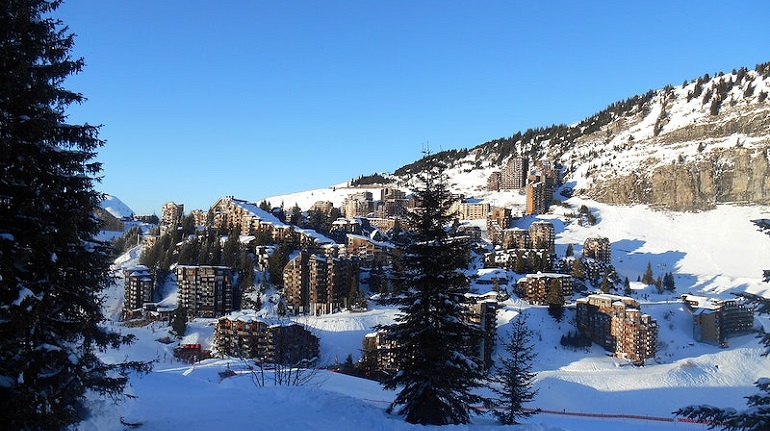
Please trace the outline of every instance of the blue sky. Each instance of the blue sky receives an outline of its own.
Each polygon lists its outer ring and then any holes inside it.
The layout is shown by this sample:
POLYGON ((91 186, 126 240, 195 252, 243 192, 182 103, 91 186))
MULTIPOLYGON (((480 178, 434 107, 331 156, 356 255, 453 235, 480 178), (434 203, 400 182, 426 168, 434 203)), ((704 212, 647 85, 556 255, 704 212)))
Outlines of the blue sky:
POLYGON ((433 150, 467 148, 529 128, 579 121, 618 100, 704 75, 770 61, 770 2, 764 1, 525 1, 265 1, 139 0, 131 1, 69 0, 55 13, 77 34, 75 55, 85 57, 86 68, 64 85, 87 96, 86 104, 69 108, 70 121, 102 124, 101 137, 107 141, 97 159, 104 163, 103 181, 97 188, 119 198, 138 213, 158 213, 165 201, 182 202, 188 209, 207 208, 223 195, 256 201, 276 195, 330 186, 364 174, 392 171, 419 158, 426 143, 433 150))

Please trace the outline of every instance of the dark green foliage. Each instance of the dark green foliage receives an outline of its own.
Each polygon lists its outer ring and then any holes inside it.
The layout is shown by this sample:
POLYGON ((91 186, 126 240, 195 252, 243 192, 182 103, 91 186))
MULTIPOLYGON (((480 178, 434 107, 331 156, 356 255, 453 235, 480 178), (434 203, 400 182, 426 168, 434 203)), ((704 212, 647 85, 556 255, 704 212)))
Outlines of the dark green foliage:
POLYGON ((537 373, 532 370, 537 354, 532 338, 532 332, 527 326, 525 314, 521 314, 511 322, 511 329, 509 337, 503 345, 505 355, 499 359, 500 364, 496 369, 496 374, 489 379, 499 385, 490 386, 495 395, 491 402, 495 414, 501 424, 509 425, 519 423, 517 419, 530 416, 535 413, 524 409, 524 404, 532 401, 539 391, 533 387, 537 373))
POLYGON ((673 292, 676 290, 674 278, 673 274, 671 272, 667 272, 669 273, 664 274, 662 281, 662 286, 665 291, 673 292))
POLYGON ((111 245, 112 249, 112 257, 116 257, 126 252, 140 243, 142 234, 141 228, 135 226, 128 230, 120 237, 113 240, 111 245))
POLYGON ((649 286, 654 284, 655 280, 651 264, 649 261, 645 271, 641 279, 641 283, 642 282, 649 286))
POLYGON ((264 200, 259 203, 259 207, 260 209, 269 213, 271 212, 272 208, 270 201, 264 200))
POLYGON ((353 361, 352 354, 348 354, 345 359, 345 360, 341 366, 340 365, 339 371, 344 374, 350 375, 354 375, 355 373, 355 366, 353 361))
POLYGON ((770 77, 770 62, 765 62, 767 63, 761 63, 756 65, 755 70, 759 75, 766 79, 766 78, 770 77))
POLYGON ((578 348, 585 347, 590 347, 592 343, 591 339, 581 332, 579 331, 569 331, 567 335, 562 335, 560 342, 561 346, 578 348))
POLYGON ((181 226, 183 235, 186 236, 194 234, 196 231, 195 217, 191 214, 188 214, 183 218, 181 226))
POLYGON ((373 174, 365 176, 360 176, 356 179, 351 180, 350 185, 354 187, 370 185, 382 185, 391 184, 392 180, 378 173, 373 174))
POLYGON ((307 211, 306 220, 306 227, 314 230, 324 235, 328 235, 330 233, 333 222, 343 216, 339 208, 333 207, 328 213, 315 209, 311 209, 307 211))
POLYGON ((184 336, 186 332, 188 319, 187 313, 186 309, 182 307, 177 309, 174 313, 170 325, 174 334, 180 338, 184 336))
POLYGON ((760 103, 764 102, 767 98, 768 94, 766 91, 761 91, 759 94, 757 99, 759 103, 760 103))
POLYGON ((551 279, 550 284, 547 288, 547 291, 545 300, 548 305, 549 314, 557 321, 562 321, 564 310, 564 297, 559 284, 554 282, 551 279))
POLYGON ((573 247, 572 243, 568 244, 565 252, 565 256, 568 257, 572 257, 574 254, 573 247))
POLYGON ((274 249, 268 260, 268 271, 270 284, 271 283, 278 286, 283 286, 283 269, 289 261, 289 259, 292 249, 288 243, 284 242, 274 249))
POLYGON ((469 281, 462 271, 469 263, 469 244, 464 238, 450 238, 446 229, 453 222, 450 208, 453 200, 445 182, 444 167, 439 158, 426 156, 420 164, 425 168, 417 177, 418 186, 415 192, 422 206, 406 214, 407 222, 415 230, 404 247, 400 260, 403 267, 404 287, 400 295, 390 296, 387 302, 399 306, 399 311, 394 324, 380 327, 396 345, 394 351, 397 367, 400 371, 384 382, 385 389, 401 389, 388 410, 405 416, 405 420, 410 423, 438 425, 468 423, 474 404, 481 402, 481 398, 471 392, 482 380, 482 367, 469 354, 469 340, 481 337, 481 330, 469 320, 470 316, 465 305, 469 281))
MULTIPOLYGON (((770 378, 762 377, 756 381, 754 385, 758 388, 759 393, 745 397, 747 406, 746 410, 727 409, 706 405, 693 405, 685 407, 673 412, 676 415, 709 423, 709 429, 718 428, 728 431, 765 431, 770 429, 770 378)), ((754 305, 756 313, 765 314, 770 313, 770 299, 744 293, 739 295, 749 300, 754 305)), ((760 343, 766 348, 761 356, 768 356, 770 352, 770 333, 762 333, 760 343)))
POLYGON ((51 17, 60 2, 37 0, 13 0, 0 3, 0 383, 0 428, 10 430, 58 430, 70 427, 89 414, 88 393, 102 397, 121 398, 131 370, 148 371, 148 364, 131 362, 106 364, 99 359, 98 353, 128 343, 131 339, 103 327, 101 290, 109 284, 110 244, 95 240, 101 223, 94 214, 103 196, 93 188, 102 168, 94 159, 103 142, 98 136, 98 126, 68 124, 66 110, 71 104, 84 102, 84 96, 61 87, 65 79, 81 70, 84 60, 69 57, 75 40, 61 22, 51 17))
POLYGON ((710 115, 715 116, 719 114, 719 112, 721 105, 721 99, 717 98, 714 98, 711 103, 710 108, 710 115))
POLYGON ((657 276, 659 277, 655 280, 654 284, 656 288, 657 293, 661 294, 662 293, 664 292, 662 277, 663 276, 657 276))
POLYGON ((603 278, 600 286, 600 290, 604 293, 609 293, 610 291, 614 286, 609 277, 606 273, 603 278))
POLYGON ((630 286, 630 282, 628 278, 629 277, 625 277, 623 285, 624 287, 624 294, 627 295, 627 296, 632 294, 634 292, 633 291, 630 286))
POLYGON ((289 214, 288 223, 294 226, 300 227, 303 223, 303 214, 301 209, 296 203, 291 209, 289 214))
POLYGON ((572 261, 572 265, 570 273, 573 277, 577 279, 584 280, 585 278, 585 268, 583 263, 581 259, 575 259, 572 261))
POLYGON ((465 149, 461 149, 459 150, 450 150, 444 151, 434 154, 429 154, 415 162, 404 166, 398 169, 394 173, 395 176, 405 176, 414 175, 427 169, 428 169, 436 163, 442 163, 447 164, 467 156, 469 150, 465 149))

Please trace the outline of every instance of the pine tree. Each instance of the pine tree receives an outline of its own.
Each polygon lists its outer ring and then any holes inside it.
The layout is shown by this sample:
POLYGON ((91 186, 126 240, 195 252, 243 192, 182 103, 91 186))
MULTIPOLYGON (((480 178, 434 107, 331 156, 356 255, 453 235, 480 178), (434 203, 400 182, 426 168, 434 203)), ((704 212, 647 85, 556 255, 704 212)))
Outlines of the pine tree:
POLYGON ((104 319, 99 292, 109 283, 109 244, 95 239, 100 224, 94 212, 103 196, 93 188, 102 167, 93 160, 102 144, 96 126, 68 124, 65 108, 85 100, 82 95, 63 88, 62 84, 67 77, 81 71, 83 60, 69 57, 75 40, 62 22, 50 16, 60 6, 58 1, 34 0, 4 1, 0 7, 0 382, 0 418, 2 429, 25 430, 59 430, 76 423, 88 413, 87 392, 119 397, 122 393, 130 370, 147 370, 147 365, 133 362, 106 364, 99 359, 97 352, 116 347, 131 340, 101 326, 104 319))
POLYGON ((188 316, 187 309, 183 307, 179 307, 174 313, 170 325, 175 335, 180 338, 184 336, 187 330, 188 316))
POLYGON ((577 258, 573 260, 572 265, 571 274, 574 278, 582 280, 585 279, 585 268, 581 259, 577 258))
MULTIPOLYGON (((707 405, 693 405, 682 408, 674 412, 676 415, 710 423, 709 428, 719 427, 726 431, 764 431, 770 428, 770 378, 762 377, 754 383, 760 392, 746 397, 747 410, 738 410, 731 408, 725 409, 707 405)), ((751 294, 744 293, 740 294, 754 305, 756 313, 765 314, 770 313, 770 299, 765 298, 751 294)), ((763 333, 760 343, 766 348, 761 355, 767 357, 770 353, 770 333, 763 333)))
POLYGON ((655 280, 652 268, 650 263, 649 261, 645 271, 645 272, 640 280, 644 283, 649 286, 654 284, 655 280))
POLYGON ((676 288, 674 278, 672 273, 670 272, 669 272, 664 275, 663 280, 663 286, 664 290, 671 292, 675 292, 676 288))
POLYGON ((610 279, 608 275, 609 274, 605 274, 603 278, 600 286, 600 290, 604 293, 609 293, 612 288, 613 288, 613 284, 610 279))
POLYGON ((383 383, 386 389, 402 388, 388 410, 404 416, 409 423, 442 425, 468 423, 474 404, 482 401, 481 397, 472 393, 472 389, 479 386, 482 375, 482 366, 469 355, 469 341, 481 337, 481 330, 469 321, 470 315, 467 311, 465 294, 468 290, 468 280, 462 271, 469 263, 469 243, 463 238, 450 238, 446 229, 452 222, 450 211, 452 198, 445 182, 444 165, 433 157, 426 160, 426 169, 417 175, 416 197, 422 206, 406 214, 407 223, 414 231, 405 245, 401 259, 405 276, 405 289, 401 294, 391 296, 389 303, 398 305, 399 311, 394 324, 379 327, 395 345, 394 352, 399 372, 383 383))
MULTIPOLYGON (((524 404, 533 400, 539 390, 533 388, 534 381, 536 374, 533 370, 533 364, 537 355, 532 339, 532 333, 527 326, 526 314, 521 314, 510 323, 512 327, 508 340, 503 346, 507 356, 500 358, 500 364, 497 368, 497 373, 490 379, 500 385, 491 388, 495 395, 491 402, 494 407, 493 411, 500 423, 508 425, 518 423, 517 418, 532 416, 533 412, 524 410, 524 404)), ((569 342, 565 339, 565 344, 569 342)))
POLYGON ((624 286, 624 294, 627 295, 627 296, 632 294, 633 292, 632 288, 631 290, 630 282, 628 278, 629 277, 625 277, 623 284, 624 286))

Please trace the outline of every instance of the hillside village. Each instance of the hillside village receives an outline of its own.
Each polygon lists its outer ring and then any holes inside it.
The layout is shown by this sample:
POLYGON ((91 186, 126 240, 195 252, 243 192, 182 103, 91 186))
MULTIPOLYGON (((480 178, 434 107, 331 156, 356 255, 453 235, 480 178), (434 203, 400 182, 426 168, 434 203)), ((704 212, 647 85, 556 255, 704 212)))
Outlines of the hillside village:
MULTIPOLYGON (((329 201, 317 201, 306 211, 271 206, 269 202, 253 203, 230 196, 221 198, 207 211, 195 210, 185 213, 183 204, 165 203, 158 225, 145 224, 135 240, 141 242, 140 264, 120 269, 124 281, 123 324, 144 325, 159 321, 173 325, 179 338, 184 336, 185 323, 197 318, 216 322, 212 345, 179 344, 174 353, 183 361, 198 361, 212 356, 248 359, 260 364, 334 366, 319 359, 319 338, 303 323, 307 317, 356 312, 378 307, 378 298, 398 293, 398 261, 401 231, 409 229, 401 215, 420 206, 410 193, 391 187, 382 187, 376 200, 371 189, 347 194, 339 208, 329 201)), ((497 312, 507 300, 522 300, 533 306, 544 306, 555 321, 562 321, 566 307, 574 311, 574 319, 561 335, 563 347, 595 343, 614 356, 636 366, 659 360, 658 321, 644 312, 643 302, 653 293, 681 302, 691 314, 693 341, 725 347, 732 336, 750 333, 754 328, 753 310, 743 299, 696 296, 677 290, 672 272, 653 274, 651 269, 638 276, 633 290, 628 276, 618 272, 613 264, 612 243, 607 237, 588 236, 582 244, 570 244, 557 255, 555 221, 590 226, 596 219, 585 205, 575 209, 554 199, 554 190, 561 188, 561 165, 538 161, 531 170, 527 158, 515 157, 488 177, 488 189, 526 196, 525 205, 505 208, 457 194, 453 210, 457 220, 446 229, 468 241, 473 264, 466 271, 475 293, 468 298, 468 313, 485 334, 481 339, 469 341, 468 351, 488 368, 492 366, 498 326, 497 312)), ((360 358, 345 371, 371 377, 395 371, 387 333, 373 330, 361 340, 360 358)))
MULTIPOLYGON (((768 135, 763 127, 739 127, 741 115, 761 116, 767 111, 768 65, 758 65, 754 72, 744 69, 670 87, 619 103, 574 126, 532 130, 466 150, 441 152, 433 156, 446 162, 450 189, 455 190, 454 221, 446 230, 467 243, 472 265, 465 269, 472 293, 467 296, 467 314, 483 334, 467 343, 467 353, 490 371, 500 361, 502 339, 521 314, 535 316, 530 326, 538 336, 538 387, 549 388, 536 407, 557 411, 583 408, 587 411, 668 415, 677 406, 693 402, 741 407, 740 396, 767 368, 762 360, 742 356, 738 364, 726 365, 722 362, 755 349, 755 332, 768 330, 767 320, 741 294, 767 295, 765 260, 767 222, 762 185, 753 180, 764 178, 762 161, 768 135), (647 407, 614 403, 622 387, 651 388, 665 395, 647 407), (583 394, 568 383, 580 381, 602 405, 562 399, 552 388, 583 394), (699 90, 713 93, 723 102, 714 109, 693 94, 699 90), (707 160, 720 169, 696 180, 690 174, 707 160), (706 386, 735 385, 728 391, 702 390, 706 386), (665 374, 658 382, 647 381, 643 373, 665 374), (630 179, 616 176, 631 169, 639 175, 630 179), (745 244, 757 244, 757 252, 748 254, 745 244), (703 137, 707 127, 714 127, 714 136, 703 137), (558 143, 575 142, 571 149, 558 143), (630 198, 618 203, 612 196, 630 198)), ((408 227, 402 215, 421 206, 410 192, 410 176, 420 171, 420 160, 391 174, 363 176, 348 183, 254 202, 225 195, 208 209, 185 212, 184 205, 168 201, 160 216, 127 216, 122 220, 129 229, 117 241, 116 270, 119 299, 111 313, 125 330, 161 329, 155 361, 225 368, 220 378, 245 372, 238 367, 281 370, 326 368, 376 381, 397 371, 391 349, 397 347, 379 327, 393 322, 397 312, 380 301, 399 292, 399 257, 408 227)))

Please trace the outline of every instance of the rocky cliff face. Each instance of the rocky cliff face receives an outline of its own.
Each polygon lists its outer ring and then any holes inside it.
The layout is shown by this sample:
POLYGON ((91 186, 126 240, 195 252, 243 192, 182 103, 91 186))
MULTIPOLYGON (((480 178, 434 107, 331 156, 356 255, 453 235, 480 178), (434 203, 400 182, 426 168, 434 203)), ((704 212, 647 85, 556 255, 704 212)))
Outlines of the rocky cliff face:
POLYGON ((600 130, 576 138, 574 147, 558 155, 563 164, 579 165, 566 178, 574 182, 577 192, 602 202, 617 204, 642 204, 679 211, 694 211, 708 209, 717 204, 725 203, 770 205, 770 105, 767 99, 770 80, 761 74, 748 72, 739 80, 736 73, 657 91, 641 109, 613 120, 600 130), (706 95, 702 97, 693 97, 694 93, 706 95), (758 86, 762 92, 753 93, 758 86))
POLYGON ((708 209, 719 203, 756 204, 770 205, 770 163, 768 159, 770 147, 758 149, 737 148, 720 150, 710 154, 708 159, 694 162, 685 162, 656 166, 648 173, 633 173, 600 181, 583 192, 597 201, 623 205, 641 203, 656 207, 680 211, 694 211, 708 209))

